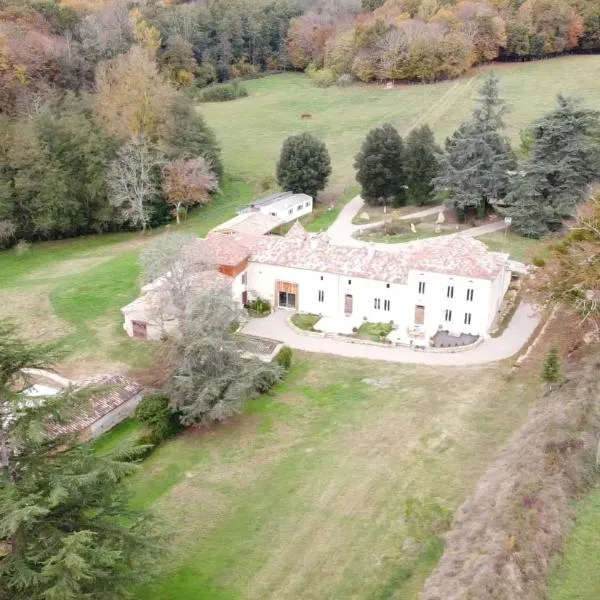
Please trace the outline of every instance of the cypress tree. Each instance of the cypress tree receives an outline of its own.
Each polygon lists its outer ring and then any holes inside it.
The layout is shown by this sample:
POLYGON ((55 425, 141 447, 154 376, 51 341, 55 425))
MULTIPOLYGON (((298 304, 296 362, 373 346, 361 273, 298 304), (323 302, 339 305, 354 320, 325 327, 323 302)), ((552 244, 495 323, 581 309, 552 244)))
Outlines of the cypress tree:
POLYGON ((556 347, 552 347, 549 352, 543 364, 542 375, 543 379, 547 384, 551 385, 561 380, 561 371, 560 360, 558 350, 556 347))
POLYGON ((507 110, 506 104, 499 96, 498 79, 490 73, 479 92, 479 102, 472 114, 472 118, 461 125, 451 138, 446 140, 445 153, 440 156, 440 174, 434 181, 435 191, 446 196, 448 205, 462 218, 474 211, 480 216, 484 216, 497 201, 505 195, 509 185, 510 171, 515 168, 515 159, 508 140, 500 133, 505 128, 503 117, 507 110))
POLYGON ((372 129, 367 135, 355 160, 356 177, 362 188, 362 197, 368 204, 375 205, 387 202, 398 205, 404 203, 406 198, 406 178, 403 164, 404 154, 404 145, 402 139, 395 128, 390 124, 385 124, 380 127, 372 129))
POLYGON ((439 164, 437 156, 441 153, 441 149, 436 144, 433 132, 427 124, 412 130, 407 138, 404 155, 404 165, 406 176, 406 183, 408 187, 408 197, 411 202, 420 205, 426 204, 432 199, 434 189, 433 180, 439 173, 439 164))

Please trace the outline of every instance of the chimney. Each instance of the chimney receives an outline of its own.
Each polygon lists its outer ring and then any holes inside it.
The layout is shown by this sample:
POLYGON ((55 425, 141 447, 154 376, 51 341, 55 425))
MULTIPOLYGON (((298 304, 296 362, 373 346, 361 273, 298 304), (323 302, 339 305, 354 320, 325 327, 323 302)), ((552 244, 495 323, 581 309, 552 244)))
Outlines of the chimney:
POLYGON ((369 242, 368 244, 367 251, 367 255, 369 259, 372 259, 374 255, 375 251, 375 243, 373 242, 369 242))

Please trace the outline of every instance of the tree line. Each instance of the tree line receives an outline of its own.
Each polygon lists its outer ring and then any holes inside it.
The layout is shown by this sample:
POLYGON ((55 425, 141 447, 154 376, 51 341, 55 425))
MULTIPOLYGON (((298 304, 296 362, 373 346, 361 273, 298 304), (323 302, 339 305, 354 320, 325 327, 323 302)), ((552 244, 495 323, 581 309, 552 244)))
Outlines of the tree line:
POLYGON ((500 58, 511 59, 525 59, 551 56, 571 51, 597 51, 600 47, 600 5, 594 0, 362 0, 363 11, 357 14, 349 12, 335 15, 326 11, 311 11, 293 19, 288 32, 288 53, 293 65, 299 69, 306 69, 318 83, 331 84, 355 78, 365 82, 400 80, 428 82, 459 77, 474 65, 500 58))
POLYGON ((423 203, 433 200, 444 201, 461 221, 471 216, 482 218, 494 211, 510 218, 514 228, 524 236, 536 238, 560 229, 566 221, 575 215, 577 209, 589 196, 593 185, 600 176, 600 112, 584 107, 578 98, 558 96, 555 108, 540 118, 522 134, 521 146, 515 151, 503 133, 505 116, 509 108, 501 97, 497 78, 492 74, 486 78, 479 92, 478 104, 471 115, 445 142, 443 150, 436 146, 431 130, 426 126, 411 131, 405 143, 392 125, 386 124, 369 132, 356 159, 357 178, 366 203, 400 205, 408 201, 423 203))
POLYGON ((98 12, 79 13, 52 2, 4 3, 0 20, 10 27, 0 29, 0 91, 0 247, 10 246, 18 240, 54 239, 83 234, 153 226, 180 215, 188 205, 205 203, 217 189, 222 172, 219 149, 214 135, 196 110, 192 99, 176 86, 160 58, 161 34, 137 9, 129 10, 125 2, 107 2, 98 12))

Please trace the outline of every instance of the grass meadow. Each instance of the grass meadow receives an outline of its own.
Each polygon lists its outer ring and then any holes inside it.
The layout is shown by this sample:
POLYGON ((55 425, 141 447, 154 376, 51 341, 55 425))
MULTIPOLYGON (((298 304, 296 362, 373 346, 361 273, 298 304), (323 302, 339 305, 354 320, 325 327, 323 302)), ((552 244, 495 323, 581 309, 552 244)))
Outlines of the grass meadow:
MULTIPOLYGON (((159 448, 130 481, 134 506, 153 508, 159 528, 167 535, 162 559, 148 585, 134 591, 139 600, 330 599, 417 600, 424 580, 439 559, 443 546, 434 522, 440 512, 450 515, 464 499, 506 438, 525 418, 540 388, 536 371, 523 378, 508 378, 509 363, 481 368, 437 369, 297 353, 287 379, 272 394, 251 402, 243 415, 228 424, 183 434, 159 448), (421 508, 416 522, 407 517, 406 509, 415 500, 421 508)), ((132 426, 125 426, 117 437, 130 435, 132 426)), ((109 438, 105 446, 114 447, 115 440, 109 438)))
MULTIPOLYGON (((137 232, 88 236, 73 239, 32 244, 27 252, 19 255, 12 251, 0 252, 0 301, 2 316, 16 319, 26 337, 38 340, 59 340, 67 355, 60 371, 75 379, 94 372, 113 372, 126 371, 132 367, 145 367, 151 365, 153 344, 141 344, 123 335, 120 308, 137 296, 140 271, 138 262, 139 252, 154 236, 164 232, 164 227, 144 236, 137 232)), ((235 214, 236 208, 250 202, 254 194, 254 189, 243 181, 230 178, 224 182, 222 190, 212 203, 193 212, 179 229, 204 235, 213 227, 235 214)))
POLYGON ((203 104, 198 108, 214 129, 221 144, 226 168, 231 173, 251 179, 258 179, 273 176, 282 142, 287 136, 303 132, 313 133, 327 144, 332 160, 333 171, 331 179, 332 189, 341 191, 354 182, 353 161, 363 139, 372 127, 390 122, 405 136, 412 127, 427 123, 432 127, 440 144, 452 133, 459 123, 469 117, 482 77, 492 69, 499 77, 503 95, 512 109, 506 116, 507 134, 516 145, 519 141, 519 132, 553 107, 557 93, 574 94, 582 97, 588 106, 600 109, 600 56, 571 56, 547 60, 486 66, 459 80, 425 85, 403 85, 391 90, 375 86, 356 85, 347 87, 316 88, 306 75, 295 73, 272 76, 247 82, 249 96, 232 102, 203 104), (312 119, 300 119, 303 113, 311 113, 312 119))

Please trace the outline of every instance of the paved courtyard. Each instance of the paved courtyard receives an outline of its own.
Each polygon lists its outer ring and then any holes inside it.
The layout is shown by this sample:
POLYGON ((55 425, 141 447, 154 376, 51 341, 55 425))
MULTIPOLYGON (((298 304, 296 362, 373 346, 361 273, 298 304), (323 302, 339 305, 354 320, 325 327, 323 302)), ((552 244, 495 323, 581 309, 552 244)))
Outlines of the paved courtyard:
POLYGON ((249 335, 279 340, 295 349, 311 352, 330 354, 354 358, 362 358, 402 363, 449 366, 460 366, 490 363, 506 359, 518 353, 530 338, 540 322, 540 315, 533 305, 522 302, 512 318, 510 323, 501 336, 484 340, 480 345, 466 351, 451 353, 442 353, 414 350, 404 347, 386 347, 348 342, 330 338, 301 334, 292 329, 287 321, 291 315, 290 311, 280 310, 276 311, 266 318, 252 319, 243 327, 243 332, 249 335))

